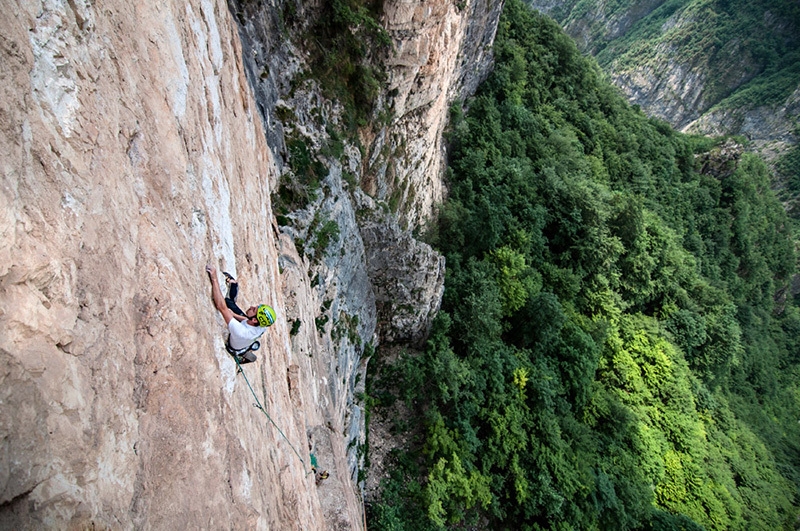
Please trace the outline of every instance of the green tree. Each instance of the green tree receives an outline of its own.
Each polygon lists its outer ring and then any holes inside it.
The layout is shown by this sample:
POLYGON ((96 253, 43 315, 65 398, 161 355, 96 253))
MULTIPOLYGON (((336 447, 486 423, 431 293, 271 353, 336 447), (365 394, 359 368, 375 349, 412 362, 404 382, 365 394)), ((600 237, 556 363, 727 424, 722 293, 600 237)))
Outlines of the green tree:
POLYGON ((769 188, 765 166, 750 156, 733 162, 724 177, 702 174, 695 167, 695 152, 715 149, 715 142, 681 135, 627 105, 556 25, 516 0, 507 0, 498 31, 495 68, 465 113, 454 112, 450 133, 449 199, 442 207, 434 241, 447 258, 447 273, 442 307, 423 353, 405 355, 385 370, 385 393, 402 399, 420 425, 407 451, 394 454, 399 471, 388 481, 372 522, 407 529, 479 527, 497 529, 791 529, 798 512, 797 498, 800 430, 797 426, 800 311, 783 294, 796 267, 787 219, 769 188))

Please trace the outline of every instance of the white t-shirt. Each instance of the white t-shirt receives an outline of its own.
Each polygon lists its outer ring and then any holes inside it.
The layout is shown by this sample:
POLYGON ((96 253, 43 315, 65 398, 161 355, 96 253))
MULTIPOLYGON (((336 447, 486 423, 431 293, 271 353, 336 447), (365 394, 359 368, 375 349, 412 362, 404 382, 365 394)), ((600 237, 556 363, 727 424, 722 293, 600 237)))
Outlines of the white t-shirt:
POLYGON ((229 335, 229 345, 234 350, 244 350, 263 334, 266 328, 258 326, 252 326, 244 322, 240 322, 234 318, 228 323, 229 335))

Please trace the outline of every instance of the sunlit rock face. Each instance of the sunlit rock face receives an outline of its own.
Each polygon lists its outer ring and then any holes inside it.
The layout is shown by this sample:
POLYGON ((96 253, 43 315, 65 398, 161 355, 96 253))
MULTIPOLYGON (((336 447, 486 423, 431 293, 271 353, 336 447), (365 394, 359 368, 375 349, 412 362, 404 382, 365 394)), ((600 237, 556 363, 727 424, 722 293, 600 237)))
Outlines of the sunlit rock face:
POLYGON ((393 117, 391 124, 378 131, 370 147, 372 158, 365 190, 380 199, 394 199, 399 205, 404 225, 415 226, 425 222, 444 198, 444 189, 441 178, 444 166, 442 133, 448 121, 448 110, 452 102, 472 94, 489 73, 492 63, 492 47, 502 4, 488 0, 476 0, 462 3, 443 0, 412 2, 405 0, 387 0, 384 4, 385 25, 393 43, 393 49, 385 60, 389 76, 385 102, 393 117))
MULTIPOLYGON (((326 425, 328 388, 306 361, 311 358, 293 350, 285 310, 284 286, 291 280, 279 270, 279 250, 269 196, 279 174, 243 70, 238 34, 224 3, 200 0, 193 2, 13 2, 2 10, 0 128, 2 170, 0 239, 0 353, 4 369, 0 386, 0 461, 0 520, 3 528, 221 528, 326 529, 322 500, 309 469, 309 426, 326 425), (278 322, 263 335, 259 362, 244 368, 255 392, 280 431, 252 404, 256 401, 224 348, 224 323, 211 304, 205 265, 208 261, 240 278, 242 303, 264 301, 278 309, 278 322)), ((331 471, 331 485, 346 484, 341 521, 360 527, 360 503, 352 487, 342 447, 323 465, 331 471)))
POLYGON ((363 529, 362 482, 364 415, 357 397, 364 386, 365 352, 382 341, 422 341, 442 295, 443 259, 409 232, 427 220, 443 197, 444 130, 451 101, 468 96, 488 71, 500 5, 486 2, 405 4, 387 2, 383 21, 395 45, 386 62, 389 79, 378 105, 392 110, 392 120, 367 128, 364 151, 348 141, 342 158, 327 160, 321 193, 283 225, 274 217, 272 199, 283 174, 290 171, 285 136, 291 132, 276 116, 276 108, 290 109, 310 143, 326 141, 320 114, 334 122, 341 111, 311 83, 292 93, 291 79, 305 68, 305 56, 280 29, 277 6, 265 6, 254 19, 241 16, 236 5, 210 0, 135 2, 13 2, 0 13, 0 160, 3 164, 0 191, 0 355, 4 369, 0 381, 0 522, 3 528, 115 528, 363 529), (258 363, 243 366, 243 376, 224 349, 225 324, 212 305, 205 267, 208 262, 229 273, 240 279, 240 306, 264 302, 275 307, 279 319, 262 337, 258 363), (320 221, 335 224, 337 230, 323 244, 320 221), (311 458, 329 478, 316 482, 311 458))

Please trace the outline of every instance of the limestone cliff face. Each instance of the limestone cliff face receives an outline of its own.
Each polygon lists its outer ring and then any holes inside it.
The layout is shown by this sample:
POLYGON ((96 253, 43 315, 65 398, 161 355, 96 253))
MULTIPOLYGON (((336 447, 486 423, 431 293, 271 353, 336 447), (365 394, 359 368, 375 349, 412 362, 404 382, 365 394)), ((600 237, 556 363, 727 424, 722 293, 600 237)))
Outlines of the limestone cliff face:
POLYGON ((796 145, 798 141, 796 126, 797 117, 800 116, 800 85, 786 100, 775 106, 763 105, 737 112, 733 112, 726 110, 710 110, 698 118, 687 127, 687 131, 692 132, 713 135, 722 135, 735 132, 744 136, 752 141, 752 147, 769 161, 773 160, 782 155, 792 146, 796 145))
POLYGON ((390 78, 385 103, 394 117, 391 124, 379 130, 370 148, 371 156, 367 191, 380 199, 387 200, 396 196, 406 226, 417 226, 431 216, 437 204, 441 203, 444 193, 441 178, 444 160, 442 134, 448 119, 448 109, 454 100, 471 94, 488 74, 492 63, 492 46, 503 2, 488 0, 473 0, 462 4, 446 0, 425 0, 421 1, 387 0, 384 5, 386 27, 393 41, 393 48, 386 60, 390 78))
MULTIPOLYGON (((444 196, 442 181, 444 154, 442 134, 447 123, 449 106, 456 100, 468 98, 487 76, 492 66, 492 47, 503 2, 494 0, 475 0, 461 3, 448 0, 425 0, 418 2, 386 0, 381 21, 393 43, 385 57, 375 58, 384 65, 388 78, 376 107, 376 114, 383 112, 392 115, 389 124, 372 126, 362 139, 368 152, 353 170, 359 172, 365 192, 379 201, 393 202, 403 226, 413 228, 425 223, 444 196)), ((319 125, 321 113, 326 124, 337 125, 339 110, 324 100, 313 86, 296 87, 292 82, 306 67, 307 54, 280 35, 285 35, 285 27, 278 14, 289 6, 297 11, 294 17, 302 21, 315 17, 316 3, 278 2, 274 5, 232 0, 230 9, 239 15, 247 69, 267 126, 273 148, 283 154, 279 163, 288 159, 283 142, 284 125, 274 111, 285 102, 295 113, 293 124, 322 143, 327 133, 319 125)), ((307 29, 300 23, 298 31, 307 29)))
MULTIPOLYGON (((2 153, 2 256, 0 260, 2 384, 2 471, 0 475, 0 520, 3 528, 260 528, 298 529, 323 528, 323 511, 313 476, 309 476, 307 428, 322 423, 324 400, 306 401, 300 410, 288 375, 305 360, 291 348, 282 287, 288 281, 278 267, 279 246, 268 196, 278 176, 241 64, 241 48, 225 4, 207 0, 156 3, 16 2, 2 10, 2 98, 0 149, 2 153), (264 337, 259 363, 246 367, 247 375, 286 439, 253 406, 253 399, 224 348, 224 324, 211 305, 204 267, 207 259, 241 278, 243 301, 266 301, 279 309, 280 318, 264 337)), ((307 371, 300 371, 298 387, 324 395, 326 388, 307 371)), ((347 467, 329 463, 333 478, 347 482, 347 467)), ((358 524, 359 511, 353 489, 347 517, 358 524)))
POLYGON ((471 95, 491 69, 491 48, 503 3, 479 0, 461 5, 433 0, 420 3, 385 2, 382 22, 393 42, 390 52, 381 58, 389 78, 379 97, 374 114, 391 114, 389 123, 371 124, 360 131, 359 145, 352 139, 343 139, 342 156, 322 154, 331 141, 330 130, 343 130, 343 110, 336 102, 326 99, 319 84, 302 76, 309 68, 307 52, 297 46, 302 38, 287 36, 285 21, 277 13, 293 10, 294 32, 307 31, 319 8, 318 2, 264 4, 232 1, 231 8, 240 24, 246 70, 268 129, 268 140, 277 157, 282 179, 292 179, 292 155, 286 145, 286 137, 300 138, 324 166, 325 175, 316 194, 307 204, 288 213, 279 228, 286 242, 298 243, 302 250, 298 260, 282 260, 282 269, 308 281, 309 316, 292 318, 304 330, 315 333, 323 351, 332 353, 327 364, 330 376, 327 381, 334 400, 336 421, 343 426, 352 481, 359 483, 365 448, 364 412, 356 397, 363 390, 368 353, 384 342, 422 342, 440 303, 444 279, 444 259, 427 245, 413 238, 411 230, 425 224, 443 198, 444 146, 442 136, 452 101, 471 95), (335 237, 322 240, 322 227, 335 227, 335 237))
POLYGON ((385 94, 395 94, 395 120, 377 135, 366 159, 350 144, 343 159, 329 161, 322 192, 307 208, 292 213, 293 223, 278 227, 270 199, 287 167, 284 126, 274 118, 280 105, 300 117, 293 125, 321 143, 325 134, 311 108, 336 121, 337 105, 323 100, 313 84, 289 94, 291 76, 303 68, 303 55, 278 31, 275 6, 266 6, 255 19, 240 17, 237 6, 211 0, 145 2, 13 1, 0 14, 0 158, 2 165, 0 224, 0 442, 0 529, 83 527, 133 528, 362 529, 363 515, 358 478, 364 423, 356 392, 363 386, 366 349, 385 339, 420 339, 439 302, 443 260, 400 228, 421 222, 441 197, 442 130, 449 101, 472 90, 489 65, 488 49, 500 7, 475 1, 461 10, 442 2, 387 9, 387 21, 403 60, 385 94), (211 304, 204 267, 208 260, 240 279, 242 303, 266 302, 277 308, 278 320, 263 337, 258 362, 243 369, 268 417, 253 406, 254 396, 224 348, 225 324, 211 304), (426 308, 421 318, 395 317, 391 305, 381 304, 392 292, 426 308), (420 256, 424 275, 407 266, 389 275, 380 265, 385 247, 410 264, 420 256), (384 201, 395 189, 404 191, 402 216, 382 216, 384 201), (348 183, 342 172, 373 174, 371 196, 348 183), (380 145, 411 146, 400 163, 384 159, 380 145), (317 486, 310 472, 310 453, 331 476, 317 486), (324 244, 318 233, 321 221, 336 223, 337 233, 324 244))

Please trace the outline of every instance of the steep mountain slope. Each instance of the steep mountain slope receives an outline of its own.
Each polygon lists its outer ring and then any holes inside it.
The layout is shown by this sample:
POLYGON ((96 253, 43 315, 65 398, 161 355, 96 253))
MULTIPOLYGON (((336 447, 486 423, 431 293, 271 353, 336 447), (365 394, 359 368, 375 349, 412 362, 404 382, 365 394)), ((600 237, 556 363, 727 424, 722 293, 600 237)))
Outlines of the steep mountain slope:
MULTIPOLYGON (((800 169, 784 168, 778 160, 793 151, 797 143, 796 123, 800 108, 800 6, 793 1, 695 0, 635 0, 619 2, 570 1, 558 3, 534 0, 528 4, 554 17, 576 39, 583 50, 593 55, 627 96, 651 115, 664 119, 680 130, 711 135, 743 135, 751 141, 751 147, 777 166, 785 181, 790 181, 800 169)), ((778 185, 795 187, 794 183, 783 182, 778 185)))

